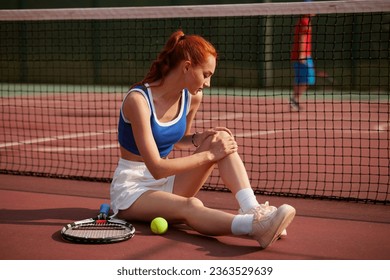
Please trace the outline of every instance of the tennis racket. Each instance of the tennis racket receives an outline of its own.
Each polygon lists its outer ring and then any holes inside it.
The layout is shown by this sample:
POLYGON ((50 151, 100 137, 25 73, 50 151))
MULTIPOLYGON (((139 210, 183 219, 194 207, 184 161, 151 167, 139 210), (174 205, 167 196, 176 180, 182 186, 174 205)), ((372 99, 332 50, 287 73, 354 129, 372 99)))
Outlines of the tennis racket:
POLYGON ((65 240, 77 243, 93 243, 97 244, 106 243, 112 243, 127 240, 133 237, 135 233, 135 229, 132 224, 122 220, 108 217, 108 215, 110 208, 108 204, 101 204, 100 211, 96 218, 85 219, 68 224, 61 230, 61 235, 65 240))

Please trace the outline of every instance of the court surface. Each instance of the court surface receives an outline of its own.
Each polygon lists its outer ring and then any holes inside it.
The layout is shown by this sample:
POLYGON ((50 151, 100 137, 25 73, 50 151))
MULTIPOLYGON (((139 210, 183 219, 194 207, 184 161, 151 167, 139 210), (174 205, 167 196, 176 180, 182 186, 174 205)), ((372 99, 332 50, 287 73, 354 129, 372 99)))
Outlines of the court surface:
MULTIPOLYGON (((156 259, 179 260, 325 260, 390 260, 390 215, 389 206, 336 201, 303 199, 280 197, 257 197, 262 202, 268 199, 272 205, 278 206, 287 202, 297 208, 297 216, 288 229, 288 237, 278 241, 264 250, 260 249, 255 240, 231 236, 215 237, 200 235, 184 225, 171 226, 165 235, 157 236, 152 234, 147 223, 134 223, 136 234, 133 239, 115 244, 99 245, 88 245, 72 244, 61 239, 60 230, 66 224, 72 221, 94 216, 100 204, 109 201, 109 184, 102 183, 0 174, 0 221, 1 225, 0 238, 4 241, 0 245, 0 260, 95 260, 99 259, 120 260, 152 260, 156 259)), ((226 192, 201 191, 198 196, 206 205, 234 213, 238 207, 232 195, 226 192)))
MULTIPOLYGON (((304 110, 298 113, 290 112, 287 95, 272 98, 258 97, 259 92, 250 90, 234 93, 240 96, 233 96, 234 91, 220 92, 220 94, 204 96, 203 102, 194 122, 193 131, 201 131, 218 126, 227 127, 232 130, 240 148, 239 152, 245 163, 253 187, 265 194, 283 193, 302 197, 327 197, 366 201, 389 202, 388 187, 390 181, 389 148, 390 131, 389 126, 389 102, 372 95, 373 101, 365 100, 368 96, 360 94, 361 100, 331 100, 323 93, 310 94, 311 98, 303 101, 304 110)), ((8 173, 29 174, 91 180, 110 181, 118 160, 117 120, 123 93, 114 94, 102 93, 105 88, 93 93, 84 93, 81 87, 80 93, 68 94, 40 94, 23 97, 10 97, 2 99, 0 121, 4 123, 3 131, 0 135, 0 152, 2 157, 0 168, 8 173)), ((214 172, 206 185, 220 187, 224 186, 214 172)), ((185 152, 178 154, 174 150, 172 157, 184 156, 185 152)), ((272 94, 265 91, 263 95, 272 94)))
MULTIPOLYGON (((204 236, 183 225, 171 226, 164 236, 153 235, 147 223, 134 223, 136 234, 132 240, 110 245, 79 245, 63 241, 60 235, 61 228, 69 222, 95 216, 100 204, 109 202, 109 183, 0 174, 0 237, 7 241, 0 244, 0 259, 7 260, 90 260, 101 259, 124 260, 130 259, 141 260, 165 259, 188 260, 255 260, 259 259, 280 260, 390 260, 390 205, 355 202, 297 198, 278 196, 257 196, 260 203, 267 201, 272 205, 292 204, 297 210, 297 216, 288 229, 288 236, 262 251, 253 239, 230 236, 216 237, 204 236)), ((286 98, 250 98, 251 92, 242 92, 242 98, 232 96, 220 97, 208 96, 193 126, 199 130, 215 126, 225 126, 233 129, 245 160, 254 155, 264 155, 253 158, 256 162, 248 172, 253 184, 259 188, 280 188, 281 193, 295 192, 298 197, 313 196, 355 198, 361 201, 387 201, 389 176, 388 169, 389 122, 388 124, 389 106, 387 100, 372 102, 360 100, 343 102, 318 97, 305 101, 305 111, 295 114, 290 112, 286 98), (263 167, 272 168, 275 172, 264 172, 263 167), (213 109, 217 105, 222 107, 217 112, 213 109), (298 173, 291 167, 300 167, 298 173), (244 145, 250 140, 251 146, 244 145)), ((2 99, 5 114, 1 116, 3 121, 10 124, 0 136, 1 168, 12 173, 38 174, 80 178, 110 178, 116 165, 118 149, 116 131, 118 108, 123 94, 81 94, 16 98, 2 99), (88 112, 80 104, 98 98, 88 112), (51 116, 49 123, 44 117, 34 119, 34 124, 29 122, 29 115, 51 116), (64 123, 65 132, 59 131, 55 123, 64 123), (13 114, 25 108, 30 114, 13 114), (21 126, 15 128, 12 123, 18 120, 21 126), (22 106, 28 100, 28 109, 22 106)), ((208 206, 236 213, 238 206, 231 193, 219 191, 201 191, 198 196, 208 206)))

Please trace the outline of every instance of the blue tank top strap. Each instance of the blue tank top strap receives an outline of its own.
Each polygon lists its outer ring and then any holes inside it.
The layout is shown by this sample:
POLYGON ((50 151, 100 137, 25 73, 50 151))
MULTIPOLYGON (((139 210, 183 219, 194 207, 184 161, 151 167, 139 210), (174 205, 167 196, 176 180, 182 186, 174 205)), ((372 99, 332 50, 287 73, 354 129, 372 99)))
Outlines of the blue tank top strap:
MULTIPOLYGON (((150 112, 150 122, 153 135, 161 157, 166 157, 171 151, 176 143, 184 136, 186 128, 186 117, 190 109, 191 96, 186 88, 183 90, 179 108, 179 114, 173 121, 166 123, 160 123, 154 113, 154 106, 152 98, 152 94, 149 89, 147 84, 134 87, 128 92, 124 99, 132 92, 136 91, 141 93, 147 99, 150 112)), ((125 117, 122 110, 123 104, 122 102, 118 126, 118 139, 121 146, 135 154, 140 155, 133 134, 131 124, 125 117)))

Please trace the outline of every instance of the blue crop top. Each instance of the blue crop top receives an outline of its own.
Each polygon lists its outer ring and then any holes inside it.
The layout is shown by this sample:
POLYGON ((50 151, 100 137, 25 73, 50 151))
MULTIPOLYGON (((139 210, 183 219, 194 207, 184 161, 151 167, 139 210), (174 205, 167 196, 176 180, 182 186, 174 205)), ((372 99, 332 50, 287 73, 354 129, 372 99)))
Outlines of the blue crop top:
MULTIPOLYGON (((145 86, 137 86, 130 90, 124 99, 125 100, 128 94, 135 91, 140 92, 148 102, 150 113, 150 122, 153 135, 161 157, 166 157, 172 150, 174 145, 184 136, 186 129, 186 117, 188 113, 190 104, 190 95, 187 89, 183 89, 182 93, 180 109, 179 113, 176 118, 169 122, 163 123, 159 121, 156 117, 152 94, 151 90, 146 83, 145 86)), ((122 102, 119 119, 118 130, 118 140, 120 145, 127 150, 136 155, 140 155, 134 137, 131 124, 125 117, 122 110, 123 104, 122 102)))

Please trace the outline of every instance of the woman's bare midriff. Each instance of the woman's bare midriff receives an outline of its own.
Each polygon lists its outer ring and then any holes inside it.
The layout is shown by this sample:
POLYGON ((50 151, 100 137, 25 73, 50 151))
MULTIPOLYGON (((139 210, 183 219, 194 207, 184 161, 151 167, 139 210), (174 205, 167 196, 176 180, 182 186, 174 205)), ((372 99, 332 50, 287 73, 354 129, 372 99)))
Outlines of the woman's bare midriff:
POLYGON ((121 158, 122 158, 129 161, 142 162, 144 161, 142 157, 138 155, 136 155, 130 152, 122 147, 120 147, 121 158))

